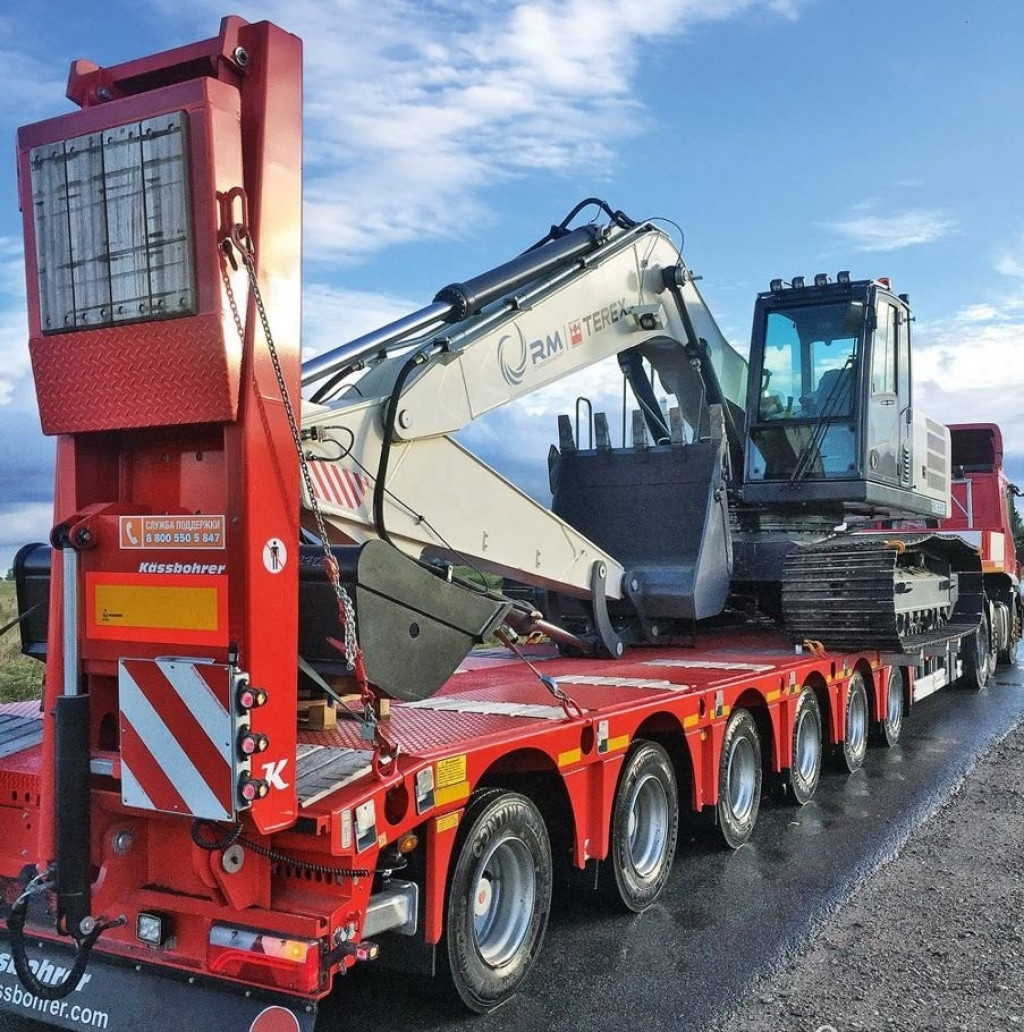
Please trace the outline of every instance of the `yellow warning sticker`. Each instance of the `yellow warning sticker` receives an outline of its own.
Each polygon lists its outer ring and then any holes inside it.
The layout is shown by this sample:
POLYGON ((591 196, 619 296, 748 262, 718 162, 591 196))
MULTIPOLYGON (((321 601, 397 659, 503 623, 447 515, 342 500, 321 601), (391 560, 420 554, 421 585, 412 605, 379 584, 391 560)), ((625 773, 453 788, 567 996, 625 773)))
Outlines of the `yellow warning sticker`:
POLYGON ((629 735, 618 736, 609 739, 607 745, 608 751, 615 751, 627 748, 630 741, 629 735))
POLYGON ((188 587, 121 584, 96 584, 94 590, 94 620, 97 627, 151 628, 212 631, 217 629, 219 602, 217 589, 208 587, 188 587))
POLYGON ((441 816, 435 820, 435 829, 437 833, 441 833, 449 831, 457 827, 460 821, 461 813, 458 811, 441 816))
POLYGON ((689 728, 698 724, 700 719, 697 714, 690 714, 684 718, 683 723, 684 728, 689 728))
POLYGON ((467 754, 461 754, 438 761, 436 767, 435 790, 441 790, 461 783, 467 780, 467 754))
POLYGON ((455 802, 462 801, 469 798, 470 792, 470 786, 468 781, 467 781, 441 789, 436 789, 434 797, 436 806, 443 806, 455 802))
POLYGON ((559 767, 563 767, 571 765, 578 762, 582 759, 582 753, 581 749, 577 748, 565 752, 559 753, 557 759, 557 763, 559 767))

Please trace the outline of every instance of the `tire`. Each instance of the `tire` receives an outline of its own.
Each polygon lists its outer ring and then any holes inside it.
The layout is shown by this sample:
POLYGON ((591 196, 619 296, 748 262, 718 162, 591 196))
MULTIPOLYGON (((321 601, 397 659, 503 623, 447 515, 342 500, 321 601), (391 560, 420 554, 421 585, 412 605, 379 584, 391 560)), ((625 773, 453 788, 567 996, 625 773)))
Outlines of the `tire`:
POLYGON ((990 669, 990 634, 987 616, 983 615, 978 629, 972 634, 964 638, 962 687, 970 691, 980 691, 988 684, 990 669))
POLYGON ((1017 665, 1018 644, 1020 639, 1012 639, 1005 650, 1001 651, 998 657, 1000 665, 1013 666, 1017 665))
POLYGON ((896 668, 890 668, 889 677, 887 686, 886 709, 882 720, 877 722, 875 738, 880 744, 891 747, 897 744, 901 733, 905 714, 905 696, 902 677, 896 668))
POLYGON ((548 921, 552 887, 552 861, 548 833, 537 807, 524 795, 501 790, 486 790, 473 795, 463 818, 455 848, 456 859, 450 878, 446 908, 443 959, 447 961, 448 977, 457 998, 472 1012, 486 1014, 511 998, 524 983, 541 949, 548 921))
POLYGON ((615 880, 606 879, 602 889, 613 903, 631 912, 640 913, 652 905, 664 889, 672 868, 678 835, 679 805, 677 782, 671 761, 665 750, 658 744, 641 740, 634 745, 623 766, 612 809, 609 860, 615 880))
POLYGON ((719 829, 725 842, 730 848, 737 849, 749 839, 755 826, 759 810, 762 782, 762 759, 759 735, 755 721, 746 709, 737 709, 732 714, 725 729, 719 765, 717 816, 719 829))
POLYGON ((854 672, 849 681, 844 718, 844 738, 841 744, 837 747, 836 756, 839 766, 852 773, 860 769, 864 762, 867 750, 870 713, 870 708, 864 679, 860 672, 854 672))
POLYGON ((813 797, 820 779, 822 756, 822 721, 820 707, 814 689, 805 686, 797 700, 793 723, 792 744, 793 761, 787 777, 788 799, 796 805, 803 805, 813 797))

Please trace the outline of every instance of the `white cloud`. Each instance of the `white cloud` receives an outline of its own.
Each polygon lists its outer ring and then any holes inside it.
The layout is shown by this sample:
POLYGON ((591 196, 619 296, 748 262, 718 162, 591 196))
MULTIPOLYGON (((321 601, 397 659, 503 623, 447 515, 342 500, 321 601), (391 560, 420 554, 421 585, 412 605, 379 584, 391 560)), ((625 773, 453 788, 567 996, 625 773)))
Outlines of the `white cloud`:
POLYGON ((1015 247, 1002 248, 997 254, 994 264, 997 272, 1009 277, 1024 279, 1024 237, 1023 235, 1015 247))
POLYGON ((914 339, 914 376, 917 393, 915 403, 930 416, 946 423, 963 422, 968 414, 970 419, 996 422, 1002 427, 1006 453, 1024 457, 1024 364, 1020 359, 1024 343, 1024 298, 1024 294, 993 302, 967 306, 941 322, 919 324, 914 339))
POLYGON ((891 252, 915 245, 931 243, 955 232, 957 223, 942 212, 934 209, 915 208, 885 213, 879 212, 872 201, 854 207, 844 218, 819 224, 840 235, 857 250, 867 252, 891 252))
POLYGON ((303 291, 303 360, 308 359, 345 343, 423 307, 424 303, 378 292, 352 290, 315 283, 306 286, 303 291))
POLYGON ((52 505, 48 503, 32 503, 0 507, 0 577, 4 576, 12 564, 16 551, 28 542, 46 542, 53 523, 52 505))
POLYGON ((16 392, 25 389, 24 376, 29 367, 27 314, 26 316, 24 271, 21 242, 10 237, 0 237, 0 405, 6 405, 14 399, 16 392))
MULTIPOLYGON (((5 70, 4 100, 0 107, 0 123, 21 124, 42 116, 54 114, 54 102, 65 95, 66 77, 52 74, 61 67, 59 62, 54 62, 52 53, 41 57, 9 45, 0 47, 0 64, 5 70)), ((19 38, 19 27, 13 18, 0 16, 0 40, 11 41, 19 38)))
MULTIPOLYGON (((486 0, 425 3, 412 0, 382 0, 371 7, 351 0, 268 0, 255 9, 241 3, 241 13, 274 20, 305 40, 306 246, 312 257, 351 258, 404 241, 457 236, 488 218, 482 197, 488 188, 514 177, 540 172, 598 181, 615 158, 621 140, 642 130, 649 119, 632 94, 633 79, 645 46, 679 39, 697 26, 749 14, 794 18, 801 4, 795 0, 486 0)), ((222 8, 211 0, 161 0, 180 19, 183 3, 205 26, 222 8)))

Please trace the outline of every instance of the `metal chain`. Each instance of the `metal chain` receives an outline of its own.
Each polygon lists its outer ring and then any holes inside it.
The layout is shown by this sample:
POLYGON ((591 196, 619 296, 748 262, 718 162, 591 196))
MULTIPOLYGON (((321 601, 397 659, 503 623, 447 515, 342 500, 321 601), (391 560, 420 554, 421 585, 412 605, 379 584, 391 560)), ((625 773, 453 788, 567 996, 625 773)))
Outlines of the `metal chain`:
MULTIPOLYGON (((359 668, 357 674, 364 680, 356 629, 355 608, 350 597, 340 581, 340 573, 337 561, 331 550, 322 513, 315 493, 307 457, 302 445, 302 439, 270 327, 256 272, 251 242, 246 231, 243 238, 249 246, 239 248, 259 315, 282 401, 299 461, 301 474, 316 523, 324 554, 324 567, 337 599, 341 621, 344 631, 344 651, 347 669, 351 672, 359 668)), ((231 242, 225 240, 221 260, 223 280, 235 324, 244 349, 245 329, 234 293, 226 263, 233 260, 230 252, 231 242)))

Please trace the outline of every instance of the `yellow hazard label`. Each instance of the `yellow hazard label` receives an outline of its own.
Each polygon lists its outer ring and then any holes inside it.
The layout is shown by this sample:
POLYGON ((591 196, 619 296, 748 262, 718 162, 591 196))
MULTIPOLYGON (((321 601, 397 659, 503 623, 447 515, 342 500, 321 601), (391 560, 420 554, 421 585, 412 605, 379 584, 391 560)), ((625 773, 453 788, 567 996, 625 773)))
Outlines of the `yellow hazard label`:
POLYGON ((182 587, 116 584, 95 584, 93 615, 96 627, 149 628, 212 631, 218 628, 219 604, 217 588, 207 587, 182 587))
POLYGON ((691 714, 683 718, 683 724, 684 728, 689 728, 699 724, 700 717, 696 714, 691 714))
POLYGON ((766 696, 767 702, 770 703, 777 701, 780 698, 781 692, 780 690, 774 690, 768 692, 766 696))
POLYGON ((630 741, 629 734, 608 739, 607 745, 608 751, 615 751, 624 749, 628 747, 630 741))
POLYGON ((438 761, 436 765, 435 790, 441 790, 466 781, 467 777, 467 754, 461 754, 438 761))
POLYGON ((557 763, 559 767, 563 767, 571 765, 578 762, 582 759, 582 749, 576 748, 558 754, 557 763))
POLYGON ((139 574, 97 572, 86 574, 86 633, 89 638, 128 641, 176 642, 203 645, 226 644, 228 631, 227 577, 220 575, 170 576, 151 576, 139 574))
POLYGON ((461 813, 457 811, 438 817, 435 821, 435 829, 437 833, 443 833, 451 830, 457 827, 460 821, 461 813))
POLYGON ((444 788, 435 789, 434 798, 435 805, 439 807, 455 802, 462 801, 469 798, 470 792, 470 786, 467 780, 458 784, 449 786, 444 788))

